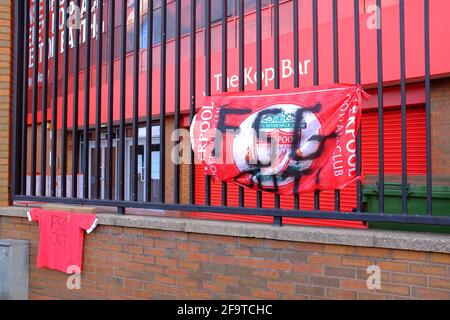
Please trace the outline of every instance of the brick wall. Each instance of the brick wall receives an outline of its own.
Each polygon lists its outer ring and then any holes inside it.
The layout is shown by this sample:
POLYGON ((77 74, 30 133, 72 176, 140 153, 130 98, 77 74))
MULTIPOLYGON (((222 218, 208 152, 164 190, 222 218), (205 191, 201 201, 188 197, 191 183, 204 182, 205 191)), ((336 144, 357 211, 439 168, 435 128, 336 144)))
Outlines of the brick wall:
POLYGON ((432 81, 431 100, 432 111, 431 118, 432 142, 432 168, 433 176, 440 178, 445 178, 450 179, 450 136, 448 133, 448 129, 450 126, 450 78, 439 80, 432 81))
POLYGON ((171 136, 174 129, 174 117, 167 117, 165 124, 165 134, 166 140, 165 138, 166 143, 165 158, 166 162, 165 169, 165 201, 169 203, 173 203, 174 199, 174 167, 172 159, 172 155, 171 153, 173 148, 173 144, 174 144, 171 140, 171 136))
POLYGON ((12 83, 12 55, 13 51, 12 28, 13 15, 12 4, 11 0, 0 0, 0 139, 2 142, 0 145, 0 206, 8 205, 10 197, 9 192, 10 158, 10 145, 9 141, 10 135, 11 113, 12 83))
POLYGON ((68 291, 65 287, 67 276, 62 273, 35 268, 38 231, 37 223, 29 223, 25 218, 0 217, 0 238, 12 238, 29 239, 31 243, 30 256, 30 299, 156 299, 177 298, 198 299, 247 299, 251 298, 274 299, 417 299, 450 299, 450 255, 434 253, 282 241, 226 236, 220 236, 120 227, 99 226, 92 234, 86 236, 81 290, 68 291), (382 270, 381 290, 371 291, 366 288, 366 267, 376 263, 382 270))

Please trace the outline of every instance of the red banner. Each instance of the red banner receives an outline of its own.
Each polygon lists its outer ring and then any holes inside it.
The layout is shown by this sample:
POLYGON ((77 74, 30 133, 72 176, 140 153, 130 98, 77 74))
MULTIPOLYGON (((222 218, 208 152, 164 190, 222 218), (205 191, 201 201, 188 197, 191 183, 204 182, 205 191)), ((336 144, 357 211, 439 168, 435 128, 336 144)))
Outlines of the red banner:
POLYGON ((362 96, 367 97, 358 85, 334 85, 307 88, 259 92, 231 93, 207 97, 201 110, 197 113, 191 126, 191 141, 197 163, 203 164, 207 174, 217 179, 258 190, 287 195, 318 190, 332 190, 341 189, 360 178, 357 173, 356 139, 359 128, 361 114, 362 96))

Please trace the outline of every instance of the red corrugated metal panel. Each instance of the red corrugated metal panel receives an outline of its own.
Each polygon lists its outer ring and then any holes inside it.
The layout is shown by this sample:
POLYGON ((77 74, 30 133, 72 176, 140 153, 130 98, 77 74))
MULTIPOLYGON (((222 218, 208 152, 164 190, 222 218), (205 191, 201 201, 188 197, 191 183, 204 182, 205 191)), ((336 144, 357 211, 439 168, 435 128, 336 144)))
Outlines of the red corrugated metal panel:
MULTIPOLYGON (((341 194, 341 209, 348 212, 353 210, 355 207, 356 184, 352 184, 345 189, 341 194)), ((203 167, 200 165, 196 165, 196 187, 195 198, 197 204, 203 204, 205 200, 204 180, 203 167)), ((334 210, 334 191, 321 192, 321 210, 334 210)), ((211 201, 212 205, 221 205, 221 181, 212 181, 211 186, 211 201)), ((238 187, 235 185, 230 183, 228 186, 228 205, 232 207, 236 207, 239 205, 238 200, 238 187)), ((314 202, 313 193, 308 194, 302 194, 300 198, 301 208, 306 210, 310 210, 314 208, 314 202)), ((245 189, 245 207, 256 208, 256 191, 245 189)), ((264 193, 263 198, 263 207, 268 208, 274 208, 274 196, 270 194, 264 193)), ((281 208, 293 208, 294 204, 293 197, 287 196, 281 196, 281 208)))
MULTIPOLYGON (((408 175, 422 175, 426 173, 425 152, 426 148, 425 113, 424 107, 407 108, 407 137, 408 175)), ((384 111, 385 157, 385 174, 401 174, 401 114, 399 108, 384 111)), ((368 110, 363 113, 362 126, 362 151, 363 175, 374 175, 378 173, 378 114, 376 110, 368 110)), ((283 223, 319 226, 361 228, 367 228, 362 222, 312 219, 305 219, 285 218, 283 223)), ((211 213, 192 213, 192 217, 201 218, 233 221, 271 223, 273 219, 269 217, 219 214, 211 213)), ((341 191, 341 210, 351 212, 356 206, 356 184, 353 184, 341 191)), ((203 167, 199 164, 196 168, 196 203, 204 203, 205 196, 203 167)), ((334 210, 334 191, 321 192, 320 205, 321 210, 334 210)), ((211 186, 211 197, 212 205, 221 205, 221 182, 213 182, 211 186)), ((228 184, 228 206, 238 206, 238 187, 232 184, 228 184)), ((314 206, 314 198, 312 194, 302 194, 300 201, 302 210, 311 210, 314 206)), ((252 190, 245 190, 245 207, 256 207, 256 192, 252 190)), ((281 208, 293 208, 293 197, 281 196, 281 208)), ((269 194, 264 194, 263 201, 263 207, 269 208, 274 206, 274 197, 269 194)))
MULTIPOLYGON (((283 221, 286 224, 333 227, 360 228, 366 228, 366 225, 358 221, 346 221, 332 220, 310 219, 284 218, 283 221)), ((273 219, 272 217, 208 213, 201 213, 193 212, 190 217, 197 218, 231 221, 266 223, 272 223, 273 219)), ((196 165, 195 198, 197 204, 203 204, 205 200, 205 179, 202 165, 196 165)), ((355 206, 356 185, 355 184, 348 187, 341 192, 341 207, 343 211, 351 212, 355 206)), ((211 205, 221 206, 221 181, 212 181, 211 186, 211 205)), ((321 192, 321 210, 334 210, 334 192, 321 192)), ((238 187, 233 184, 228 184, 228 206, 235 207, 239 206, 238 199, 238 187)), ((314 201, 313 194, 302 194, 300 200, 302 209, 309 210, 314 209, 314 201)), ((256 191, 245 189, 245 207, 256 208, 256 191)), ((270 208, 274 208, 274 196, 269 194, 264 194, 263 199, 263 207, 270 208)), ((293 197, 285 196, 281 196, 281 208, 293 208, 293 197)))
MULTIPOLYGON (((354 221, 328 220, 322 219, 311 219, 289 218, 283 218, 283 223, 289 225, 319 226, 324 227, 332 227, 366 229, 367 227, 366 225, 360 222, 354 221)), ((264 223, 269 224, 273 222, 273 217, 260 216, 238 215, 223 214, 209 213, 192 213, 191 218, 206 219, 229 221, 242 222, 264 223)))
MULTIPOLYGON (((425 111, 424 107, 407 108, 407 165, 408 175, 426 175, 426 132, 425 111)), ((401 157, 402 153, 401 142, 401 112, 397 109, 384 112, 384 146, 385 174, 401 174, 401 157)), ((362 132, 362 154, 364 175, 373 175, 378 174, 378 163, 379 159, 378 150, 378 113, 374 111, 364 113, 362 132)))

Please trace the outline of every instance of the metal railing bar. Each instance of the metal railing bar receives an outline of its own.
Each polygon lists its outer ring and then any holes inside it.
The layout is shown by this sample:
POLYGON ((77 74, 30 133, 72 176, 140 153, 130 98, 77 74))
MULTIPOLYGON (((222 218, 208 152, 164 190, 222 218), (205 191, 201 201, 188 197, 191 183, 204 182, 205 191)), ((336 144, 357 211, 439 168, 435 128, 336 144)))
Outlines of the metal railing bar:
MULTIPOLYGON (((333 0, 332 8, 333 12, 333 68, 333 79, 334 83, 338 84, 340 80, 339 73, 339 27, 338 20, 339 16, 338 5, 338 0, 333 0)), ((335 190, 335 210, 340 212, 341 202, 341 190, 335 190)))
MULTIPOLYGON (((228 50, 228 0, 222 0, 222 87, 222 92, 227 92, 228 90, 227 86, 228 62, 227 52, 228 50)), ((222 196, 222 206, 227 206, 228 202, 228 185, 226 182, 222 182, 221 186, 222 196)))
MULTIPOLYGON (((79 61, 80 49, 79 41, 80 35, 80 30, 77 28, 75 28, 74 33, 74 46, 73 83, 73 113, 72 120, 73 118, 72 127, 72 195, 71 193, 72 198, 78 198, 78 182, 79 160, 79 144, 78 121, 79 97, 78 90, 79 92, 79 71, 80 65, 79 61)), ((76 0, 73 2, 75 6, 79 6, 79 0, 76 0)), ((75 15, 75 12, 71 13, 75 15)))
MULTIPOLYGON (((95 111, 96 115, 95 126, 95 171, 94 175, 95 179, 95 198, 101 198, 101 152, 101 119, 102 115, 101 111, 102 95, 102 66, 103 44, 103 1, 98 1, 98 13, 97 30, 98 34, 97 41, 97 50, 96 73, 96 102, 95 111)), ((94 162, 94 159, 90 160, 94 162)))
MULTIPOLYGON (((205 20, 205 95, 210 97, 211 93, 211 0, 205 0, 205 10, 204 14, 205 20)), ((210 206, 211 202, 211 176, 206 174, 205 177, 205 204, 210 206)))
POLYGON ((133 63, 133 106, 132 104, 133 112, 132 130, 133 140, 131 170, 132 170, 131 185, 131 197, 132 201, 138 201, 138 168, 139 134, 138 129, 139 131, 139 64, 140 42, 140 0, 134 0, 134 40, 133 63))
POLYGON ((119 153, 118 162, 118 196, 119 200, 124 200, 125 196, 125 157, 124 159, 125 151, 125 142, 126 138, 125 125, 126 97, 126 55, 127 57, 126 48, 127 33, 126 29, 127 15, 125 9, 127 5, 127 0, 122 0, 121 29, 122 29, 121 36, 120 67, 120 117, 119 130, 118 149, 119 153))
MULTIPOLYGON (((244 23, 245 9, 245 5, 244 0, 238 0, 238 17, 239 21, 238 26, 238 38, 239 60, 239 91, 243 92, 245 89, 245 70, 244 41, 245 27, 244 23)), ((239 186, 239 191, 238 196, 239 206, 242 207, 245 205, 245 191, 243 186, 239 186)))
POLYGON ((425 58, 425 79, 426 101, 426 159, 427 167, 426 171, 427 187, 427 215, 432 217, 432 149, 431 142, 432 144, 431 131, 431 91, 430 48, 430 13, 429 0, 424 0, 424 24, 425 58))
POLYGON ((161 0, 161 44, 160 48, 161 52, 160 63, 160 127, 160 179, 159 190, 160 202, 165 203, 165 165, 166 167, 165 159, 165 148, 166 144, 165 137, 166 137, 165 130, 165 119, 164 115, 166 114, 166 61, 167 45, 166 41, 167 35, 166 36, 167 22, 167 0, 161 0))
MULTIPOLYGON (((273 0, 274 8, 274 89, 280 89, 280 32, 279 11, 280 13, 279 4, 279 0, 273 0)), ((279 194, 275 194, 274 198, 274 202, 275 208, 279 209, 281 205, 281 198, 279 194)), ((282 224, 282 217, 274 217, 274 225, 281 226, 282 224)))
MULTIPOLYGON (((192 124, 195 113, 196 103, 196 0, 191 0, 191 6, 190 17, 191 21, 190 38, 190 124, 192 124)), ((191 148, 190 153, 190 158, 191 162, 190 167, 190 178, 189 197, 189 201, 192 206, 195 202, 195 157, 194 152, 191 148)))
MULTIPOLYGON (((181 91, 181 25, 181 0, 176 0, 176 13, 175 46, 175 86, 174 84, 175 103, 174 110, 175 108, 174 126, 176 135, 175 138, 174 148, 178 151, 177 154, 177 158, 179 155, 179 136, 178 131, 180 128, 181 91)), ((174 203, 176 204, 180 203, 180 164, 174 164, 174 203)))
MULTIPOLYGON (((54 25, 54 38, 53 57, 54 61, 53 68, 53 77, 52 110, 52 119, 51 130, 52 134, 51 149, 51 196, 56 198, 57 194, 56 186, 57 174, 57 131, 58 125, 57 121, 58 109, 58 84, 59 80, 58 76, 59 66, 59 56, 58 52, 59 44, 59 22, 54 25)), ((55 8, 54 12, 59 13, 59 1, 55 1, 54 4, 55 8)), ((56 20, 59 21, 59 18, 56 20)), ((87 21, 90 23, 90 20, 87 21)))
POLYGON ((21 136, 21 167, 20 171, 21 175, 20 187, 20 192, 22 195, 26 195, 27 185, 27 158, 28 114, 28 92, 29 84, 28 86, 29 68, 29 26, 30 22, 29 5, 29 1, 24 1, 24 28, 23 32, 24 44, 23 65, 22 84, 22 103, 21 136))
POLYGON ((146 192, 145 201, 152 202, 152 132, 153 92, 153 1, 148 1, 148 6, 147 45, 147 80, 146 95, 147 99, 146 104, 146 163, 145 167, 146 177, 145 176, 146 184, 145 188, 146 192))
POLYGON ((288 217, 303 218, 326 219, 352 221, 379 221, 377 222, 387 221, 397 223, 428 224, 441 225, 450 225, 450 217, 438 216, 408 215, 408 216, 392 214, 367 213, 341 212, 336 212, 312 210, 302 210, 302 211, 287 209, 263 208, 259 209, 244 207, 226 207, 216 206, 194 205, 171 204, 156 202, 149 203, 147 202, 135 202, 115 200, 114 201, 108 200, 94 199, 47 197, 33 196, 13 195, 13 201, 29 201, 70 204, 101 206, 107 206, 123 208, 133 208, 180 211, 210 212, 232 214, 288 217))
MULTIPOLYGON (((32 121, 31 144, 31 176, 30 195, 36 195, 36 168, 37 146, 37 129, 38 95, 38 87, 39 65, 39 51, 38 49, 39 43, 40 5, 40 1, 35 1, 34 12, 33 51, 34 56, 33 59, 34 63, 33 68, 33 77, 32 100, 32 121)), ((55 99, 55 96, 52 98, 55 99)))
MULTIPOLYGON (((84 152, 82 161, 83 167, 83 194, 84 198, 89 198, 89 140, 89 125, 90 103, 90 84, 91 76, 90 72, 91 58, 91 28, 87 27, 85 33, 86 37, 85 52, 85 64, 84 103, 84 121, 83 138, 83 142, 84 152)), ((86 10, 86 25, 89 26, 91 25, 92 13, 90 9, 86 10)), ((86 0, 86 7, 91 8, 91 0, 86 0)))
MULTIPOLYGON (((313 57, 314 63, 313 82, 315 86, 319 85, 319 43, 318 14, 318 0, 313 0, 312 12, 313 34, 313 57)), ((315 210, 320 210, 320 191, 316 190, 314 193, 314 206, 315 210)))
POLYGON ((64 44, 63 69, 62 97, 62 130, 61 153, 61 195, 63 198, 67 196, 67 138, 68 96, 69 68, 69 34, 68 17, 69 1, 66 1, 64 8, 64 36, 63 40, 64 44))
MULTIPOLYGON (((47 120, 48 98, 48 72, 46 72, 48 69, 48 53, 49 49, 48 42, 44 40, 43 47, 43 67, 42 94, 42 106, 41 111, 42 111, 41 134, 41 168, 40 195, 45 197, 46 193, 46 188, 47 146, 47 120)), ((49 0, 45 0, 44 5, 44 18, 43 22, 44 28, 44 32, 43 39, 49 39, 49 21, 50 9, 49 0)))
POLYGON ((25 19, 26 11, 23 10, 24 6, 23 2, 15 2, 14 9, 14 50, 13 55, 14 59, 13 63, 15 72, 14 71, 13 90, 13 102, 12 143, 13 148, 11 158, 11 169, 12 173, 11 184, 11 190, 13 194, 21 194, 21 177, 23 174, 20 167, 21 157, 21 148, 19 146, 21 142, 22 124, 23 97, 22 92, 26 91, 23 86, 24 64, 23 65, 24 52, 22 48, 22 44, 28 41, 24 40, 25 19))
MULTIPOLYGON (((361 85, 361 63, 360 40, 360 31, 359 4, 359 0, 354 0, 354 30, 355 52, 355 82, 357 85, 361 85)), ((361 137, 362 127, 360 127, 356 140, 357 144, 356 152, 357 154, 357 176, 361 176, 362 171, 361 142, 361 137)), ((359 179, 357 182, 357 211, 360 212, 362 211, 362 184, 359 179)))
POLYGON ((402 210, 403 214, 408 215, 408 193, 407 186, 408 182, 407 171, 407 123, 406 100, 406 73, 405 40, 405 4, 404 0, 400 0, 399 3, 400 36, 400 66, 401 88, 401 117, 402 121, 401 128, 402 157, 402 210))
MULTIPOLYGON (((293 0, 293 42, 294 40, 293 46, 294 50, 293 54, 294 74, 294 87, 298 88, 300 85, 300 77, 299 54, 299 12, 298 0, 293 0)), ((300 208, 300 197, 299 192, 297 187, 294 194, 294 209, 299 210, 300 208)))
MULTIPOLYGON (((105 198, 112 200, 113 198, 113 185, 116 183, 113 180, 113 125, 114 103, 114 59, 115 37, 114 32, 115 10, 115 2, 110 0, 109 7, 109 34, 110 32, 109 41, 109 45, 108 52, 109 50, 108 73, 108 102, 107 100, 108 107, 107 111, 108 115, 107 126, 107 146, 106 161, 107 165, 105 169, 106 173, 106 193, 105 198)), ((152 4, 152 1, 148 2, 152 4)), ((117 145, 116 148, 117 151, 117 145)))
POLYGON ((378 178, 379 182, 378 186, 379 200, 379 213, 384 212, 384 152, 384 109, 383 86, 383 57, 382 34, 382 15, 381 0, 377 0, 376 3, 378 12, 377 27, 377 64, 378 86, 378 154, 379 158, 378 164, 379 176, 378 178))

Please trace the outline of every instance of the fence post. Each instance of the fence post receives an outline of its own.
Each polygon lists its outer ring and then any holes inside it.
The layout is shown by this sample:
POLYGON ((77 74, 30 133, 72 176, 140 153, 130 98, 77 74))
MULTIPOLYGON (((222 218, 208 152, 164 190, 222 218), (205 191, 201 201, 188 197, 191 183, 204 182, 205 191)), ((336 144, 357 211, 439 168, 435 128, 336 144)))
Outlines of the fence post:
MULTIPOLYGON (((0 79, 0 84, 2 88, 0 95, 0 135, 3 142, 0 146, 0 206, 6 206, 11 204, 11 196, 10 183, 11 182, 14 189, 18 187, 18 174, 11 175, 11 166, 14 162, 11 157, 16 158, 18 155, 11 154, 12 136, 12 132, 16 133, 20 128, 15 125, 13 130, 9 130, 12 123, 18 123, 15 121, 11 122, 12 118, 13 105, 21 105, 21 98, 16 96, 14 100, 14 104, 11 103, 12 93, 12 64, 13 54, 12 50, 13 38, 13 31, 17 32, 14 50, 16 51, 14 63, 16 67, 20 67, 21 63, 19 48, 20 38, 23 34, 18 26, 22 20, 19 15, 23 14, 23 1, 15 1, 15 10, 17 27, 13 30, 13 10, 14 6, 12 2, 7 2, 0 4, 0 10, 5 13, 0 19, 0 35, 4 39, 0 43, 0 60, 4 62, 1 67, 2 75, 0 79), (10 177, 14 177, 14 181, 11 181, 10 177)), ((18 90, 21 84, 20 73, 16 73, 19 78, 15 78, 15 89, 18 90)), ((14 113, 14 117, 21 116, 14 113)), ((12 169, 16 170, 15 165, 12 169)), ((15 139, 18 136, 14 135, 15 139)))

